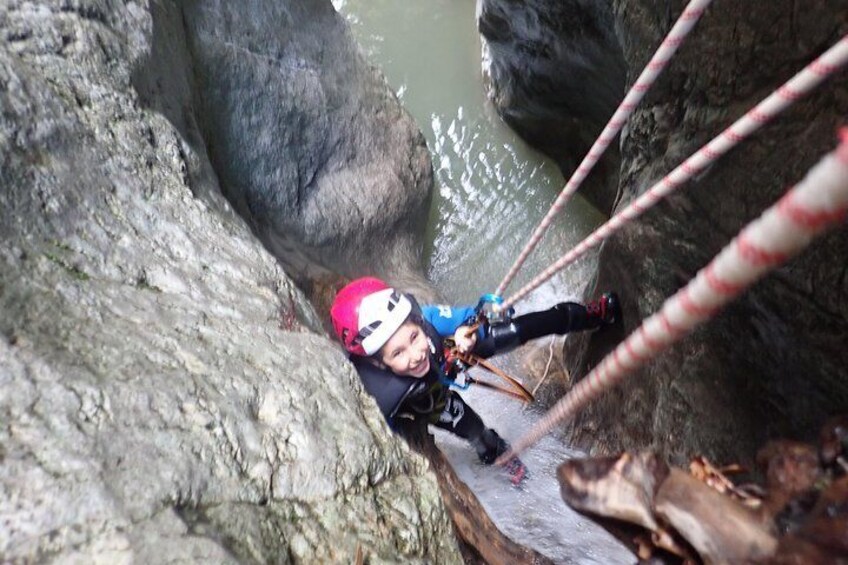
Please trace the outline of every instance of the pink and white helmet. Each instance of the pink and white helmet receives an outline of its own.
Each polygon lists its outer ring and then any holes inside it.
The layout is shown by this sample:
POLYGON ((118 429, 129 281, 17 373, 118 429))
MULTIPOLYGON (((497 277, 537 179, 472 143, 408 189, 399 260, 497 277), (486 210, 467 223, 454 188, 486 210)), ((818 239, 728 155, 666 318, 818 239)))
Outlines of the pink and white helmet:
POLYGON ((379 279, 371 277, 364 277, 353 281, 339 291, 330 310, 330 314, 336 334, 350 353, 362 356, 375 354, 391 337, 400 326, 405 322, 412 310, 412 303, 408 298, 379 279))

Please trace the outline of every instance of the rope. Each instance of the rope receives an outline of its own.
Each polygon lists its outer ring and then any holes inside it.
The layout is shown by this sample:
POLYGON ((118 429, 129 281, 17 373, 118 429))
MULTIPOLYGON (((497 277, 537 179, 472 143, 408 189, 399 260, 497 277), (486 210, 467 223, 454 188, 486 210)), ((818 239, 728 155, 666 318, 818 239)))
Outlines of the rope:
POLYGON ((597 229, 571 250, 512 296, 505 300, 498 308, 506 309, 542 284, 563 268, 576 260, 632 220, 638 217, 663 198, 677 189, 693 176, 701 172, 716 160, 820 84, 848 62, 848 35, 843 38, 778 89, 667 175, 619 213, 597 229))
POLYGON ((491 383, 487 381, 481 380, 471 376, 466 376, 466 378, 470 383, 484 387, 513 397, 526 403, 530 401, 522 394, 513 390, 502 387, 494 383, 491 383))
POLYGON ((649 318, 610 354, 606 357, 538 422, 531 431, 514 444, 512 451, 500 457, 498 463, 505 461, 532 445, 559 423, 575 414, 579 409, 689 333, 694 327, 711 318, 726 304, 771 270, 796 255, 824 230, 844 220, 848 214, 848 128, 843 128, 839 147, 820 161, 799 184, 748 226, 681 290, 666 301, 660 311, 649 318))
POLYGON ((493 388, 514 396, 521 399, 525 402, 529 403, 534 401, 534 397, 532 393, 526 389, 522 383, 491 363, 486 359, 471 353, 462 353, 456 347, 452 347, 450 351, 450 357, 458 359, 468 367, 473 367, 478 366, 483 368, 499 377, 509 385, 511 385, 512 390, 506 389, 493 384, 482 381, 469 376, 467 377, 472 382, 493 388))
POLYGON ((585 179, 624 125, 635 108, 663 70, 712 0, 692 0, 687 6, 623 100, 581 163, 573 173, 564 188, 534 232, 518 258, 494 293, 500 296, 512 280, 551 224, 554 218, 585 179))
POLYGON ((553 359, 553 349, 556 338, 552 334, 549 344, 549 356, 544 370, 543 375, 534 388, 531 392, 534 397, 539 389, 546 380, 549 374, 549 370, 553 359))
MULTIPOLYGON (((515 397, 529 403, 534 401, 534 395, 524 387, 522 383, 509 375, 482 357, 469 352, 460 351, 453 338, 445 338, 442 343, 447 347, 446 357, 450 366, 456 359, 468 368, 479 366, 485 369, 499 377, 508 384, 512 386, 512 390, 489 382, 474 378, 468 373, 465 378, 472 383, 481 385, 515 397)), ((481 323, 477 322, 468 327, 465 336, 470 338, 478 329, 481 323)))

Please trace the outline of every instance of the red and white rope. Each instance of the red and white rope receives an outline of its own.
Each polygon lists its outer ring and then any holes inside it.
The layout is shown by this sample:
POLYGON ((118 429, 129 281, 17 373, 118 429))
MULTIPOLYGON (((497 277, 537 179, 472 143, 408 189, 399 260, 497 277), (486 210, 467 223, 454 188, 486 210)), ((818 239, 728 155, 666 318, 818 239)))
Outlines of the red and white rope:
POLYGON ((663 198, 681 186, 693 176, 699 173, 736 145, 745 139, 844 66, 848 60, 848 35, 847 35, 768 97, 695 153, 615 216, 598 228, 576 246, 504 302, 500 309, 506 309, 542 284, 563 268, 578 259, 629 222, 639 216, 663 198))
POLYGON ((713 0, 691 0, 666 37, 625 97, 581 163, 574 172, 544 218, 537 227, 516 261, 494 293, 501 295, 512 280, 551 224, 554 218, 585 179, 624 125, 635 108, 661 73, 684 40, 713 0))
POLYGON ((697 325, 714 316, 717 311, 771 270, 799 253, 817 235, 848 217, 848 127, 841 132, 842 142, 837 149, 823 158, 796 187, 792 188, 779 202, 750 224, 680 291, 666 301, 660 311, 649 318, 610 354, 606 357, 538 422, 531 431, 514 444, 512 454, 517 454, 536 442, 556 425, 575 414, 582 407, 687 334, 697 325))

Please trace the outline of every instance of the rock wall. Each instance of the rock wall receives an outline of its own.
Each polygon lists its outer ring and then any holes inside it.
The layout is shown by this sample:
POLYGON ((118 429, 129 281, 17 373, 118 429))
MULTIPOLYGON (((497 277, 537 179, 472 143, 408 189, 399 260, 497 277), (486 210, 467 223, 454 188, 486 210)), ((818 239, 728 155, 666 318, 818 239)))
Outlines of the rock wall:
MULTIPOLYGON (((196 106, 196 86, 215 87, 191 74, 192 65, 207 69, 211 62, 192 60, 182 23, 192 14, 199 30, 218 4, 100 0, 8 1, 0 5, 0 434, 0 561, 164 562, 168 561, 351 562, 360 550, 369 562, 460 562, 460 558, 435 480, 423 461, 392 436, 343 354, 323 335, 318 316, 283 270, 222 198, 218 173, 224 186, 258 161, 220 151, 205 128, 233 130, 221 143, 250 145, 253 138, 281 136, 315 144, 312 154, 336 154, 296 119, 282 132, 255 112, 244 132, 210 114, 227 96, 196 106)), ((277 16, 291 28, 309 30, 325 44, 348 41, 333 18, 329 2, 295 1, 239 4, 240 18, 252 16, 256 29, 278 29, 277 16), (316 27, 313 14, 319 13, 332 24, 316 27)), ((368 144, 367 133, 391 122, 413 142, 378 169, 419 202, 427 174, 408 171, 422 158, 393 99, 379 94, 385 105, 373 102, 376 126, 367 112, 347 117, 359 143, 368 144)), ((275 178, 278 200, 302 204, 301 223, 278 219, 295 237, 308 236, 313 194, 282 172, 275 178)), ((337 188, 363 168, 350 156, 334 161, 337 188)), ((265 73, 302 59, 245 53, 245 61, 266 61, 265 73)), ((211 49, 234 67, 241 47, 211 49)), ((340 91, 356 76, 342 72, 333 76, 340 91)), ((256 83, 232 81, 259 99, 256 83)), ((305 59, 292 73, 316 73, 305 59)), ((325 101, 314 101, 309 111, 317 115, 325 101)), ((318 157, 303 173, 321 169, 318 157)))
MULTIPOLYGON (((288 273, 304 288, 331 272, 352 276, 374 273, 424 293, 430 292, 423 278, 420 236, 432 186, 432 167, 424 138, 379 71, 366 61, 344 22, 328 1, 274 2, 259 0, 239 3, 189 0, 179 3, 154 3, 151 54, 133 78, 144 103, 166 114, 198 151, 207 152, 223 193, 266 246, 283 262, 288 273), (188 117, 182 109, 187 105, 197 109, 188 117)), ((201 186, 207 175, 200 170, 201 186)))
MULTIPOLYGON (((725 311, 584 412, 570 427, 575 442, 601 452, 652 446, 679 461, 697 451, 719 459, 750 460, 756 447, 774 435, 810 439, 828 415, 848 410, 848 281, 845 266, 848 255, 848 232, 843 229, 819 241, 803 255, 764 280, 725 311)), ((592 337, 574 336, 567 341, 565 356, 571 377, 580 378, 646 317, 657 311, 665 299, 684 285, 746 224, 772 203, 835 143, 835 132, 848 111, 848 83, 844 72, 704 172, 683 189, 606 242, 599 255, 599 275, 587 284, 587 297, 602 289, 618 289, 626 315, 624 326, 592 337)), ((596 203, 614 201, 618 211, 788 79, 848 31, 846 0, 822 0, 804 3, 780 0, 736 9, 717 4, 709 9, 675 58, 625 126, 621 138, 621 161, 612 199, 602 186, 586 184, 581 192, 596 203)), ((608 76, 612 23, 601 30, 608 5, 627 68, 628 84, 632 84, 683 9, 685 1, 621 0, 589 6, 578 2, 480 0, 480 30, 488 44, 494 98, 508 122, 531 142, 562 137, 561 123, 581 114, 604 123, 624 94, 615 96, 608 76), (587 40, 592 47, 585 72, 566 63, 570 59, 581 60, 587 40), (542 125, 528 116, 559 116, 542 125), (582 97, 584 106, 562 104, 582 97), (575 91, 575 84, 586 84, 585 92, 575 91)), ((582 159, 585 151, 572 147, 571 162, 582 159)), ((563 382, 556 392, 562 395, 569 385, 563 382)))
MULTIPOLYGON (((483 42, 483 71, 487 81, 487 94, 504 120, 529 143, 553 159, 568 178, 603 128, 622 97, 626 70, 624 59, 614 32, 610 3, 593 0, 529 0, 518 2, 510 0, 477 0, 477 23, 483 42)), ((605 213, 609 213, 614 203, 618 163, 617 147, 612 147, 586 181, 584 196, 605 213)))
MULTIPOLYGON (((602 451, 651 445, 679 460, 699 451, 720 460, 750 460, 757 446, 775 435, 809 440, 829 415, 848 410, 848 280, 845 267, 848 256, 848 231, 842 229, 816 242, 802 256, 773 273, 717 316, 581 415, 572 427, 575 438, 602 451)), ((717 5, 709 9, 685 45, 628 123, 622 137, 622 161, 618 209, 623 207, 845 34, 848 2, 841 0, 800 3, 782 0, 729 10, 717 5)), ((792 185, 826 152, 835 146, 835 132, 848 112, 848 83, 844 72, 689 183, 686 187, 607 242, 600 255, 598 288, 617 288, 623 297, 627 334, 640 320, 658 310, 665 298, 680 288, 744 226, 792 185)), ((680 1, 619 0, 614 3, 617 25, 628 64, 633 81, 686 4, 680 1)), ((597 336, 573 372, 579 376, 597 361, 620 336, 597 336)))

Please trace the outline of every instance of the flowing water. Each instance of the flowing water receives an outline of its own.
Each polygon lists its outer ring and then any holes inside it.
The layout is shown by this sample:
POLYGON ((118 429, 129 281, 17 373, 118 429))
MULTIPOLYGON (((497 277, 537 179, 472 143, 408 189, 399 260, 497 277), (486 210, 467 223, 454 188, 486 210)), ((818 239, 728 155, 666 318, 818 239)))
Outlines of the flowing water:
MULTIPOLYGON (((481 293, 494 290, 565 183, 556 166, 523 143, 498 117, 486 100, 481 71, 481 46, 475 23, 475 5, 471 0, 334 0, 334 5, 347 19, 358 41, 372 63, 380 67, 407 110, 413 115, 425 137, 433 157, 436 191, 429 214, 426 254, 429 278, 450 303, 475 303, 481 293)), ((510 487, 501 469, 481 466, 469 445, 447 434, 437 433, 437 441, 465 482, 470 485, 498 527, 513 539, 563 563, 632 563, 635 558, 603 530, 570 510, 561 498, 554 471, 563 460, 578 454, 553 436, 545 439, 523 456, 531 472, 522 490, 510 487)), ((602 219, 601 215, 578 196, 572 200, 509 288, 514 291, 588 234, 602 219)), ((490 391, 471 389, 462 396, 508 440, 514 440, 528 430, 541 415, 490 391)), ((561 273, 516 306, 519 314, 581 295, 593 257, 561 273)), ((519 375, 520 362, 499 357, 496 362, 514 375, 519 375)))

